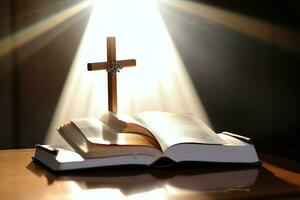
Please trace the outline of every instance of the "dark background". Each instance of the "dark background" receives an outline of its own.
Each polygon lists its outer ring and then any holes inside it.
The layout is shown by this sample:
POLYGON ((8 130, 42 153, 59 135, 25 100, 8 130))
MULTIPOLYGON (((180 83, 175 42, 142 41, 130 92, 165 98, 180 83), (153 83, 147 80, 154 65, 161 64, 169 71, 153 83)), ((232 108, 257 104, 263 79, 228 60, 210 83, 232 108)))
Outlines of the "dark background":
MULTIPOLYGON (((159 3, 159 11, 174 42, 186 66, 214 129, 218 131, 226 130, 253 138, 255 144, 259 150, 299 161, 300 141, 298 130, 299 92, 299 51, 292 51, 273 44, 244 34, 197 15, 192 14, 164 3, 159 3)), ((33 147, 34 144, 43 142, 67 74, 92 9, 88 8, 58 26, 43 34, 26 45, 0 57, 0 108, 1 136, 0 149, 33 147)), ((283 36, 293 43, 300 46, 299 39, 299 1, 267 1, 255 0, 237 1, 233 0, 215 1, 193 1, 247 16, 274 25, 280 26, 296 34, 283 36)), ((0 0, 0 41, 18 31, 28 26, 78 2, 67 0, 62 1, 42 0, 0 0)), ((273 29, 275 36, 278 29, 273 29)))

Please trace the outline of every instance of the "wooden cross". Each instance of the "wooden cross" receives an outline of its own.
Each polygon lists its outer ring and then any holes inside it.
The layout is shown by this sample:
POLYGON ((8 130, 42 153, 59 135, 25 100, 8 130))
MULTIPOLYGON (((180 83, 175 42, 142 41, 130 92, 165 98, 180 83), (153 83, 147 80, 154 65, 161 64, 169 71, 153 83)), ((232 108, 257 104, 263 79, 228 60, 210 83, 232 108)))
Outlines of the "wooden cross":
POLYGON ((116 60, 116 41, 115 37, 107 37, 107 62, 89 63, 88 62, 87 68, 88 66, 88 71, 98 70, 102 70, 106 69, 108 76, 108 110, 112 112, 117 112, 117 73, 121 68, 134 66, 136 65, 136 61, 135 59, 123 60, 116 60))

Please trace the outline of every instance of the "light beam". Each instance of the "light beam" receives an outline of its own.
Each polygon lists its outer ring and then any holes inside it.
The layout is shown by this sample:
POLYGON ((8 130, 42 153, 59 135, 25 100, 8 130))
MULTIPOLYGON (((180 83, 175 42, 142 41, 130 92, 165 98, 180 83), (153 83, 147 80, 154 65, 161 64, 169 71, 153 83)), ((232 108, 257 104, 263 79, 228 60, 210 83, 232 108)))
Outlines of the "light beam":
POLYGON ((237 31, 260 40, 274 44, 280 47, 291 51, 300 54, 300 36, 299 32, 289 30, 279 25, 274 24, 261 20, 256 19, 240 14, 232 12, 222 9, 207 5, 197 2, 190 1, 172 0, 159 0, 162 2, 182 10, 189 13, 205 18, 218 24, 220 24, 237 31))
POLYGON ((78 13, 82 11, 91 5, 91 2, 87 1, 82 2, 74 5, 64 10, 46 18, 31 25, 7 37, 0 40, 0 57, 9 53, 15 49, 21 47, 39 36, 43 34, 62 23, 66 20, 72 17, 78 13))
POLYGON ((180 113, 192 113, 198 116, 208 123, 208 119, 185 68, 156 8, 155 1, 123 0, 115 0, 113 1, 96 1, 94 8, 69 73, 57 107, 47 135, 46 143, 51 144, 63 144, 63 140, 58 135, 55 128, 61 124, 71 119, 91 116, 96 117, 107 108, 107 92, 106 73, 99 71, 91 73, 87 71, 86 64, 90 62, 97 62, 102 60, 106 60, 106 45, 105 41, 107 36, 116 36, 117 42, 117 59, 132 58, 136 58, 137 62, 137 67, 121 71, 118 75, 118 102, 119 112, 131 115, 135 115, 141 112, 151 110, 156 110, 180 113))

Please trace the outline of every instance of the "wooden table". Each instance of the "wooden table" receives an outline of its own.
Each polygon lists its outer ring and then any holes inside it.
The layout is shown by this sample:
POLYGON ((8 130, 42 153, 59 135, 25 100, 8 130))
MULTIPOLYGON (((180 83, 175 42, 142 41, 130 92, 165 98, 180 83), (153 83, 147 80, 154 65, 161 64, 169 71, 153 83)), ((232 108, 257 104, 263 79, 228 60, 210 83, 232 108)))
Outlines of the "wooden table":
POLYGON ((260 167, 252 167, 238 166, 240 167, 203 165, 193 166, 181 166, 165 169, 112 169, 97 169, 93 170, 60 174, 55 174, 47 169, 31 161, 31 157, 34 153, 34 149, 22 149, 18 150, 4 150, 0 151, 0 199, 93 199, 140 199, 144 200, 149 199, 203 199, 207 200, 218 199, 300 199, 300 164, 286 161, 270 156, 261 156, 264 164, 260 167))

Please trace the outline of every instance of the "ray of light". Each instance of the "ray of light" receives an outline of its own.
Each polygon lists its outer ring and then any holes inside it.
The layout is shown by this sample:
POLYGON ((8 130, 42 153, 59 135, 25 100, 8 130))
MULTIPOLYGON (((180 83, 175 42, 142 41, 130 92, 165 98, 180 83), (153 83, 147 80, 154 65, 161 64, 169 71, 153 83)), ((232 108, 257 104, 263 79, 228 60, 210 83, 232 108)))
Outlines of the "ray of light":
POLYGON ((0 40, 0 56, 2 56, 26 44, 39 36, 43 34, 62 23, 66 20, 72 17, 83 10, 91 5, 91 2, 87 1, 83 1, 70 7, 60 12, 48 17, 29 26, 7 37, 0 40))
POLYGON ((270 43, 272 43, 282 48, 298 53, 300 53, 300 32, 292 31, 278 25, 273 24, 263 21, 252 18, 225 10, 197 2, 190 1, 172 0, 159 0, 162 2, 180 9, 198 16, 203 17, 214 22, 225 26, 242 33, 270 43))
POLYGON ((94 1, 96 2, 74 60, 69 73, 52 121, 47 136, 46 143, 53 144, 61 144, 63 143, 55 130, 56 127, 66 121, 76 118, 92 116, 97 117, 102 112, 107 110, 107 76, 105 71, 98 71, 88 72, 86 66, 88 62, 97 62, 106 60, 106 36, 116 36, 117 42, 117 59, 122 59, 135 58, 137 61, 137 67, 125 68, 118 74, 118 106, 119 112, 134 115, 144 111, 153 110, 157 110, 173 112, 188 112, 199 116, 208 123, 208 119, 184 66, 168 33, 158 12, 154 1, 125 0, 115 1, 94 1))

